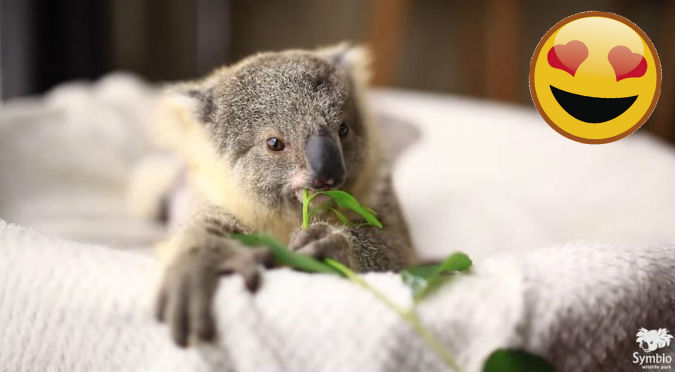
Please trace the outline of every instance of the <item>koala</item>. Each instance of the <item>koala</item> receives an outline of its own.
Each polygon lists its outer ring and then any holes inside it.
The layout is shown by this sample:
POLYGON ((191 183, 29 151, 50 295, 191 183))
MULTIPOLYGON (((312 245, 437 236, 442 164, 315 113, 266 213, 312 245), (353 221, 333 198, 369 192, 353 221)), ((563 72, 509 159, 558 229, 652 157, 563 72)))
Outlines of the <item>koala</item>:
POLYGON ((167 88, 160 105, 161 115, 154 133, 160 144, 178 156, 184 165, 185 181, 191 196, 185 219, 158 248, 166 266, 156 305, 156 318, 168 324, 174 343, 183 347, 195 341, 210 341, 216 337, 212 303, 220 277, 225 274, 240 274, 247 289, 255 291, 260 283, 260 266, 272 265, 271 253, 265 248, 246 247, 229 236, 233 233, 262 232, 275 237, 296 252, 320 258, 332 257, 357 272, 398 270, 414 263, 415 257, 407 227, 392 186, 389 166, 364 101, 367 76, 367 58, 364 49, 343 44, 328 48, 261 53, 215 71, 201 80, 177 84, 167 88), (360 225, 346 226, 328 213, 316 213, 309 229, 300 229, 302 189, 317 190, 344 189, 376 212, 385 228, 360 225))

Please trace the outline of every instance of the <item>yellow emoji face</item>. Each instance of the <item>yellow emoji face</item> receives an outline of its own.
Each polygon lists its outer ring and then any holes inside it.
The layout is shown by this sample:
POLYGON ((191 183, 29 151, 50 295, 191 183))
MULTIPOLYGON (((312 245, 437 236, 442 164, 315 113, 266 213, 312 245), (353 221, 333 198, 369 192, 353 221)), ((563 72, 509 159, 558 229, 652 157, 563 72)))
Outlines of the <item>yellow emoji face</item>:
POLYGON ((599 12, 584 12, 564 19, 549 30, 539 43, 532 58, 530 68, 530 90, 535 105, 542 116, 552 128, 568 138, 585 143, 606 143, 618 140, 636 131, 649 117, 657 102, 661 86, 661 65, 654 46, 644 32, 628 20, 613 13, 599 12))

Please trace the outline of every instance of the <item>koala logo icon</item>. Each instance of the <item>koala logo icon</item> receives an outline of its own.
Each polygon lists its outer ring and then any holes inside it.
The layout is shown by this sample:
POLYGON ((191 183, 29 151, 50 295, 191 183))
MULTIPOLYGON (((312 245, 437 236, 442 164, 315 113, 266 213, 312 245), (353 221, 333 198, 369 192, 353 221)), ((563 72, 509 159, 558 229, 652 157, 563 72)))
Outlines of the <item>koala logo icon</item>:
POLYGON ((648 330, 644 328, 640 328, 636 335, 636 342, 639 346, 642 349, 646 352, 652 352, 660 348, 666 347, 670 345, 670 342, 673 337, 672 335, 668 334, 668 330, 664 328, 661 328, 657 330, 648 330))

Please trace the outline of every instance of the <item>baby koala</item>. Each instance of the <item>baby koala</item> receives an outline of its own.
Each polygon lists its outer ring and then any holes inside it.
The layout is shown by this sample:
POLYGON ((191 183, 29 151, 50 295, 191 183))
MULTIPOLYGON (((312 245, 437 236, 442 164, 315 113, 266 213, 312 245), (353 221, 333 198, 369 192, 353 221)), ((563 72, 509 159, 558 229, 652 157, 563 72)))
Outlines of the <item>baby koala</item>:
POLYGON ((229 237, 231 233, 261 232, 274 236, 297 252, 318 257, 331 257, 359 272, 398 270, 413 263, 414 255, 407 228, 392 187, 389 169, 382 153, 375 128, 365 108, 366 58, 362 48, 340 45, 312 51, 296 50, 254 55, 234 65, 221 68, 201 80, 175 85, 165 92, 161 107, 163 114, 154 136, 181 158, 185 166, 186 181, 192 197, 187 218, 160 248, 167 265, 157 303, 156 314, 159 320, 168 323, 174 342, 185 347, 189 340, 211 340, 216 336, 211 304, 221 275, 233 273, 240 274, 249 290, 255 290, 260 283, 259 264, 270 264, 271 254, 267 249, 245 246, 229 237), (328 213, 317 214, 308 230, 300 229, 302 189, 317 190, 341 189, 348 192, 375 211, 384 225, 384 229, 356 224, 347 227, 328 213))

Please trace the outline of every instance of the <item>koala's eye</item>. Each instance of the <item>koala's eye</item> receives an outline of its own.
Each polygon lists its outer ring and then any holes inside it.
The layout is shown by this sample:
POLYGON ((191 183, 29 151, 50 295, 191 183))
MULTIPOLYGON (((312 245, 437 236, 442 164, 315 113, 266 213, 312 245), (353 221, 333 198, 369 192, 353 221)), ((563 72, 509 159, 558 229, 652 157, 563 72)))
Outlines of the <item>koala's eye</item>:
POLYGON ((339 136, 342 137, 346 136, 349 132, 349 128, 345 122, 342 122, 339 127, 338 132, 339 136))
POLYGON ((283 141, 275 137, 272 137, 267 139, 266 143, 268 148, 273 151, 280 151, 284 149, 285 145, 283 141))

